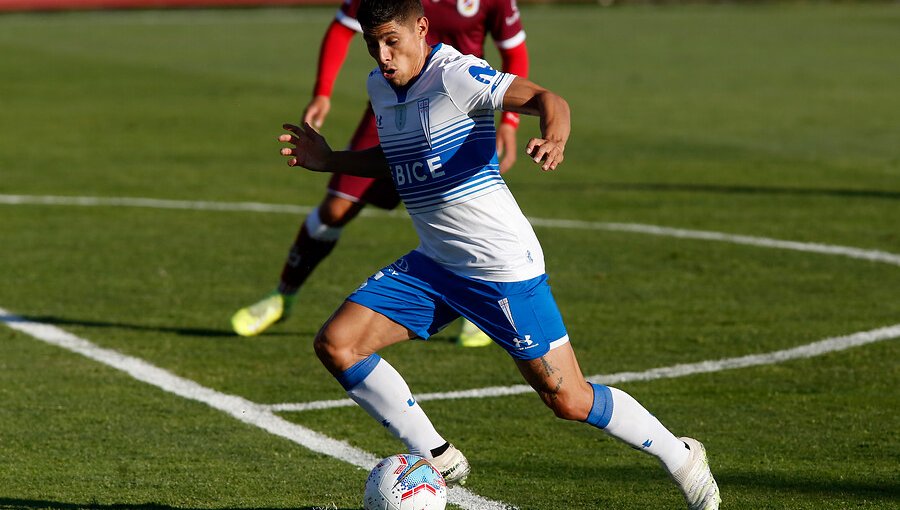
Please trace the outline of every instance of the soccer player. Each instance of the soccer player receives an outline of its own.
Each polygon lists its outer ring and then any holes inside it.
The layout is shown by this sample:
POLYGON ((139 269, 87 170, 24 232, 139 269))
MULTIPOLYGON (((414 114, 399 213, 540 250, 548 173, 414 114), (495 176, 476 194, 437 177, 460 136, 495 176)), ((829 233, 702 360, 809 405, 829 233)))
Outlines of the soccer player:
POLYGON ((402 376, 376 353, 384 347, 416 337, 425 339, 462 314, 508 351, 525 379, 559 418, 586 422, 629 445, 656 457, 683 493, 690 509, 717 509, 721 499, 702 444, 691 438, 677 438, 632 397, 618 389, 585 381, 548 283, 541 246, 499 173, 493 116, 496 109, 540 116, 541 136, 529 140, 524 151, 547 172, 561 164, 570 129, 569 105, 557 95, 525 79, 494 70, 484 61, 441 44, 430 47, 426 38, 430 24, 418 0, 363 0, 358 16, 367 46, 378 66, 368 76, 367 87, 379 131, 380 145, 363 151, 333 151, 308 122, 301 127, 285 124, 290 133, 278 138, 292 146, 281 149, 291 166, 374 177, 390 174, 420 237, 420 246, 374 274, 343 303, 317 334, 314 344, 316 354, 353 400, 404 443, 411 453, 428 457, 449 483, 463 483, 471 468, 464 455, 441 436, 416 402, 402 376))
MULTIPOLYGON (((332 251, 344 227, 368 204, 387 209, 394 209, 400 201, 389 178, 369 178, 335 173, 328 185, 327 194, 315 211, 309 214, 301 226, 282 269, 279 284, 275 290, 257 302, 238 311, 232 318, 233 329, 240 335, 249 336, 260 334, 277 321, 288 317, 299 289, 318 264, 332 251)), ((429 44, 446 43, 465 53, 483 57, 486 36, 489 32, 500 53, 503 71, 526 77, 529 65, 524 32, 515 0, 428 0, 424 5, 426 15, 431 21, 428 37, 429 44)), ((320 128, 330 110, 330 97, 333 84, 344 61, 352 38, 361 29, 356 18, 360 0, 345 0, 327 31, 321 45, 314 96, 304 111, 303 121, 320 128)), ((515 112, 504 112, 497 133, 497 146, 502 158, 500 162, 501 173, 510 168, 516 160, 516 129, 520 120, 515 112)), ((363 150, 378 144, 378 135, 372 110, 368 107, 349 145, 349 150, 363 150)), ((491 339, 469 321, 464 321, 458 342, 460 346, 477 347, 491 344, 491 339)))

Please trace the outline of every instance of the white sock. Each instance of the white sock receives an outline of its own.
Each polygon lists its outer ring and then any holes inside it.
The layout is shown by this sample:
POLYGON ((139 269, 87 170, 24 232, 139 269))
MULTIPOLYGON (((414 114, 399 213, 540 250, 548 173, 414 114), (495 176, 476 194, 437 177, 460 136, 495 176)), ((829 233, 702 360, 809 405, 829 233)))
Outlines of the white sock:
POLYGON ((631 396, 618 389, 597 384, 592 384, 594 391, 594 404, 586 422, 595 425, 611 436, 637 449, 657 457, 670 473, 677 471, 688 459, 690 453, 683 442, 672 434, 662 423, 631 396))
POLYGON ((438 434, 431 422, 414 398, 402 376, 384 359, 379 359, 376 365, 367 376, 347 391, 348 395, 374 418, 405 444, 410 453, 432 459, 431 451, 445 444, 446 440, 438 434))
POLYGON ((332 242, 336 242, 339 238, 342 232, 342 227, 334 227, 324 224, 321 220, 318 207, 308 215, 304 223, 308 233, 311 238, 321 241, 332 242))

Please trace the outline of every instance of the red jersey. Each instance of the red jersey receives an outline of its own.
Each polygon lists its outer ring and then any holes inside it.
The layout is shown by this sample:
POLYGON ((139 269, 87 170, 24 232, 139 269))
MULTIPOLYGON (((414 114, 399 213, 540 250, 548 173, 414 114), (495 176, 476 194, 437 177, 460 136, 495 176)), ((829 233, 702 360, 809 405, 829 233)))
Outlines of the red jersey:
MULTIPOLYGON (((446 43, 455 48, 463 54, 471 54, 483 59, 486 34, 490 33, 499 49, 510 49, 520 45, 526 39, 515 0, 422 0, 425 14, 429 21, 429 30, 426 41, 431 45, 446 43)), ((361 28, 356 18, 360 0, 345 0, 336 16, 336 21, 360 33, 361 28)))

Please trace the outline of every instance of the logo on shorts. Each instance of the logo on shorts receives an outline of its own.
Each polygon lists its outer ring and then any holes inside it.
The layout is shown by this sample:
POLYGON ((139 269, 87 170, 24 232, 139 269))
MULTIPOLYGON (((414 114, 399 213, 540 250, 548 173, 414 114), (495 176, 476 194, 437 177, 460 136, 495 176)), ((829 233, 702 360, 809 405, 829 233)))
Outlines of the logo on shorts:
POLYGON ((512 341, 515 345, 515 349, 520 351, 529 349, 537 346, 538 344, 531 340, 530 335, 524 335, 524 339, 514 338, 513 337, 512 341))
POLYGON ((392 265, 402 272, 407 272, 409 268, 408 263, 405 259, 406 258, 401 258, 392 264, 392 265))

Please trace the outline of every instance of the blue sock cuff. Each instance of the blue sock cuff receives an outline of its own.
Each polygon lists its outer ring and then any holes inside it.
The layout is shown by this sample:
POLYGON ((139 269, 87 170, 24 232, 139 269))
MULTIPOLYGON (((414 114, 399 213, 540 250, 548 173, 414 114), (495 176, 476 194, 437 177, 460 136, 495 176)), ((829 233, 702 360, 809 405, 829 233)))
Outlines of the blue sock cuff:
POLYGON ((598 384, 590 383, 593 389, 593 404, 590 412, 585 422, 602 429, 606 427, 609 423, 613 412, 613 401, 610 389, 606 386, 598 384))
POLYGON ((348 391, 364 380, 374 369, 381 359, 379 355, 374 354, 358 362, 342 373, 337 379, 344 389, 348 391))

